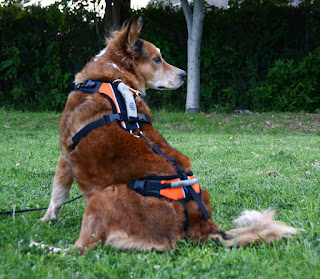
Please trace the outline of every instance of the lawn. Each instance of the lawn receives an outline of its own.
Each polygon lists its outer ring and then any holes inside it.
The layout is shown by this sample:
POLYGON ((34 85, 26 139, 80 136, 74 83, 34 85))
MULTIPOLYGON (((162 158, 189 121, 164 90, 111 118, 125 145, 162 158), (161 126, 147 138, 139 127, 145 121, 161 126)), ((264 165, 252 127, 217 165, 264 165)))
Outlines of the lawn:
MULTIPOLYGON (((46 249, 28 248, 31 240, 62 248, 70 248, 79 236, 82 217, 85 207, 84 201, 80 199, 64 206, 59 220, 45 225, 39 220, 45 212, 41 211, 11 215, 0 215, 0 278, 222 278, 320 278, 320 139, 320 114, 260 114, 198 115, 160 111, 155 113, 155 125, 171 145, 189 156, 193 164, 193 171, 199 179, 202 187, 209 191, 214 208, 212 217, 223 230, 231 229, 233 219, 244 209, 278 209, 277 219, 305 230, 292 238, 267 245, 235 249, 226 248, 213 241, 198 246, 181 240, 174 249, 161 253, 154 252, 125 252, 109 247, 99 247, 82 256, 75 251, 54 254, 46 249), (275 171, 268 175, 267 171, 275 171)), ((0 196, 0 210, 32 208, 48 206, 51 192, 51 185, 59 155, 59 124, 60 114, 9 112, 0 109, 0 196)), ((68 198, 81 194, 75 184, 68 198)))

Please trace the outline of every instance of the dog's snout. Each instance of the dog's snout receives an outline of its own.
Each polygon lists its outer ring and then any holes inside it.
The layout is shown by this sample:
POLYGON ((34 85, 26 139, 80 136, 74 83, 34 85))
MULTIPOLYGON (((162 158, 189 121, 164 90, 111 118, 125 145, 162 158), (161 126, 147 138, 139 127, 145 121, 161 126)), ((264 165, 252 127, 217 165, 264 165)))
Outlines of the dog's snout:
POLYGON ((186 78, 187 74, 185 71, 183 71, 180 73, 180 77, 184 80, 186 78))

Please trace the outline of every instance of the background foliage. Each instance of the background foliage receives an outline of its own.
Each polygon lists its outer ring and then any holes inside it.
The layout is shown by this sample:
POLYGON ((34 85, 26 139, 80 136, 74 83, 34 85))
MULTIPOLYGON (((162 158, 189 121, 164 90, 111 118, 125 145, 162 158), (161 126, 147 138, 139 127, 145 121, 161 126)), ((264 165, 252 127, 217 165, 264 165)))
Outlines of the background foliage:
MULTIPOLYGON (((320 13, 319 4, 302 3, 299 7, 292 7, 285 4, 276 4, 270 0, 266 1, 246 0, 240 4, 236 1, 230 1, 230 8, 225 10, 207 6, 204 25, 201 55, 201 106, 204 111, 228 111, 236 109, 248 109, 256 111, 302 111, 313 112, 320 108, 319 62, 320 58, 320 13)), ((103 21, 94 13, 84 9, 85 2, 79 1, 71 8, 63 1, 48 7, 31 6, 22 8, 16 3, 9 2, 0 7, 0 39, 1 43, 0 62, 0 106, 23 110, 62 110, 69 91, 72 90, 74 74, 78 72, 92 56, 99 52, 103 45, 103 21)), ((186 69, 187 30, 183 12, 179 10, 153 6, 134 13, 144 17, 144 25, 142 37, 152 42, 160 48, 165 59, 176 66, 186 69)), ((186 85, 177 91, 151 91, 148 95, 150 105, 154 108, 184 109, 186 85)))

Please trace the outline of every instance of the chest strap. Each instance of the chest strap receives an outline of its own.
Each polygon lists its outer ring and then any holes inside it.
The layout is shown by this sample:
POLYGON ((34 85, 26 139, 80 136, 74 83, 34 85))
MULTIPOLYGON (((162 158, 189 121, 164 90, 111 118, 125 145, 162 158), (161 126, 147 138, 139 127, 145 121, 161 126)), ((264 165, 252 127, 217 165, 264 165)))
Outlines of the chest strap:
POLYGON ((83 83, 78 84, 74 87, 76 91, 81 91, 87 94, 92 94, 98 92, 103 97, 107 98, 112 107, 113 114, 108 114, 97 120, 87 125, 74 135, 72 139, 73 143, 73 148, 75 148, 81 139, 89 134, 92 130, 112 122, 118 122, 121 128, 127 131, 131 131, 142 130, 141 122, 152 124, 147 114, 139 114, 136 107, 135 98, 137 97, 136 90, 129 91, 131 90, 124 83, 120 82, 114 84, 102 81, 96 81, 88 80, 83 83))
MULTIPOLYGON (((116 121, 120 122, 124 121, 124 120, 121 114, 108 114, 106 115, 105 115, 101 118, 87 125, 74 135, 72 139, 73 143, 73 148, 75 148, 81 139, 87 136, 92 130, 102 126, 109 123, 116 121)), ((138 114, 138 116, 135 120, 135 121, 140 122, 151 124, 151 123, 148 116, 144 114, 138 114)), ((142 126, 143 125, 139 126, 142 127, 142 126)))
POLYGON ((142 179, 134 180, 129 184, 129 188, 138 192, 143 195, 148 196, 165 197, 172 200, 182 200, 187 201, 193 198, 190 194, 187 187, 191 186, 198 195, 200 192, 200 188, 197 180, 191 172, 187 174, 187 180, 181 180, 180 175, 169 176, 149 177, 142 179))

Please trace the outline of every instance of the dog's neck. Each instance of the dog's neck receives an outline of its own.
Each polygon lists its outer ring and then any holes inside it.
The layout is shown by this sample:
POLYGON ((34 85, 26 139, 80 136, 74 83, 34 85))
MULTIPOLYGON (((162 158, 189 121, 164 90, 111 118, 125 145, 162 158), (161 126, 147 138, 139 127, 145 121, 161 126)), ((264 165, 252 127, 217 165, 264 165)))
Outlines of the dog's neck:
POLYGON ((145 86, 145 81, 136 73, 134 65, 133 65, 128 69, 111 61, 107 59, 103 59, 95 60, 93 57, 90 62, 88 62, 81 72, 77 73, 75 77, 75 84, 82 83, 87 80, 105 80, 111 82, 118 79, 122 80, 127 86, 134 88, 140 91, 144 94, 146 89, 145 86))

